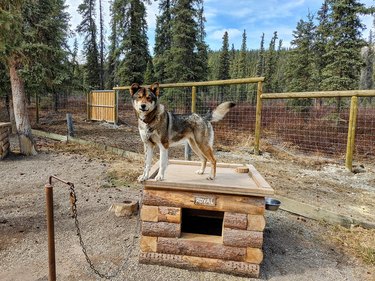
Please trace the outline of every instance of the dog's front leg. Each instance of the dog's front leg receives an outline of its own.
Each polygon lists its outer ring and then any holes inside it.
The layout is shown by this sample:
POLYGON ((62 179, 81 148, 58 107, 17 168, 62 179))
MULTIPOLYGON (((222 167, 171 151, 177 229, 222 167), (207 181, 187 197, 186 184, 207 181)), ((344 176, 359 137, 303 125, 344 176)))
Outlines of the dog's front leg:
POLYGON ((160 181, 164 180, 164 176, 166 168, 167 168, 168 162, 168 149, 164 148, 164 146, 162 145, 160 145, 160 156, 159 171, 156 177, 155 176, 155 180, 160 181))
POLYGON ((149 178, 149 174, 151 167, 152 163, 153 151, 153 147, 151 143, 146 143, 144 144, 145 156, 145 164, 143 174, 138 177, 138 181, 141 182, 142 182, 148 179, 149 178))

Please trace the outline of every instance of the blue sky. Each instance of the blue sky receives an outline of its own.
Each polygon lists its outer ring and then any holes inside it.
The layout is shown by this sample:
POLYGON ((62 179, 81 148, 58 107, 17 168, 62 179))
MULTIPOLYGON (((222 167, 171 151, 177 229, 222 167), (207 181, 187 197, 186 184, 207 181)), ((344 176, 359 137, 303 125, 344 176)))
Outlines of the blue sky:
MULTIPOLYGON (((309 11, 315 15, 322 4, 323 0, 265 0, 261 1, 253 0, 204 0, 204 8, 206 20, 206 41, 211 50, 220 50, 222 43, 222 38, 225 31, 228 31, 230 45, 234 44, 237 49, 241 47, 242 34, 244 29, 246 29, 247 37, 247 45, 248 49, 259 49, 261 33, 265 33, 265 46, 267 47, 274 31, 278 31, 278 37, 283 40, 283 46, 286 47, 290 46, 290 42, 293 38, 292 33, 300 19, 305 19, 309 11)), ((151 0, 152 4, 147 6, 147 14, 149 46, 151 53, 154 45, 154 34, 156 22, 156 16, 158 13, 158 1, 151 0)), ((81 20, 81 16, 76 12, 77 8, 81 1, 77 0, 67 0, 66 3, 69 6, 67 10, 71 16, 71 28, 74 30, 81 20)), ((106 30, 106 36, 109 36, 109 0, 102 0, 104 7, 106 30)), ((372 26, 373 17, 369 16, 361 17, 362 21, 367 27, 363 34, 364 38, 368 38, 368 31, 372 26)), ((360 2, 367 6, 374 5, 375 0, 361 0, 360 2)), ((74 38, 69 41, 71 45, 74 38)), ((78 37, 80 44, 82 39, 78 37)))

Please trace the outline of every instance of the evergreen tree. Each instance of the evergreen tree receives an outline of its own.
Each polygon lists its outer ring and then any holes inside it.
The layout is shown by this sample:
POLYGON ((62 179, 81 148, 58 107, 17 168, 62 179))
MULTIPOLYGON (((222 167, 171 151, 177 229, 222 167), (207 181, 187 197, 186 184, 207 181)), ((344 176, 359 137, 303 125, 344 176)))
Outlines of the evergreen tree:
POLYGON ((66 78, 66 41, 68 29, 68 16, 64 9, 64 0, 47 0, 35 2, 19 0, 10 2, 0 2, 0 40, 1 60, 6 66, 10 78, 12 94, 13 106, 16 126, 19 139, 20 149, 21 153, 27 155, 36 154, 36 152, 31 131, 31 126, 27 110, 25 88, 33 88, 33 83, 40 83, 40 90, 48 89, 57 90, 66 78))
POLYGON ((104 83, 105 79, 104 74, 104 47, 105 43, 104 36, 104 28, 103 15, 102 4, 102 0, 99 0, 99 32, 100 36, 99 45, 99 53, 100 73, 100 89, 104 89, 104 83))
POLYGON ((144 76, 144 83, 149 85, 155 82, 156 81, 155 77, 154 68, 152 61, 153 60, 149 60, 148 64, 147 62, 147 67, 144 76))
MULTIPOLYGON (((238 64, 238 77, 241 78, 245 78, 247 75, 247 39, 246 30, 244 30, 242 36, 242 41, 238 64)), ((237 88, 237 96, 238 96, 237 100, 243 101, 246 99, 247 93, 247 88, 245 84, 239 84, 237 88)))
POLYGON ((170 60, 166 67, 167 81, 170 82, 178 82, 195 81, 199 79, 195 72, 196 66, 197 65, 195 53, 198 33, 198 26, 196 21, 197 11, 195 7, 196 0, 176 0, 172 12, 173 16, 172 21, 172 40, 170 52, 170 60))
POLYGON ((97 28, 95 22, 95 0, 83 0, 83 3, 78 6, 78 12, 82 15, 82 19, 81 23, 77 26, 77 32, 85 36, 84 45, 83 44, 86 61, 85 66, 85 81, 87 89, 96 89, 100 88, 100 75, 99 54, 97 42, 97 28))
MULTIPOLYGON (((370 30, 368 45, 364 48, 362 50, 362 57, 365 63, 361 70, 360 84, 359 87, 361 89, 372 89, 374 85, 374 69, 373 71, 375 61, 374 59, 375 53, 374 49, 373 36, 372 30, 370 30)), ((368 101, 371 103, 372 98, 370 97, 364 100, 365 102, 368 101)))
POLYGON ((317 73, 316 71, 316 76, 315 80, 316 80, 319 86, 318 90, 322 90, 322 84, 321 86, 322 76, 322 72, 328 62, 322 58, 326 51, 326 48, 330 32, 329 13, 329 8, 327 0, 325 0, 322 5, 318 13, 317 19, 319 24, 316 28, 315 42, 314 46, 315 62, 317 73))
POLYGON ((225 80, 230 78, 229 73, 229 62, 230 64, 229 57, 229 50, 228 33, 226 30, 223 36, 223 44, 220 52, 219 65, 217 79, 220 80, 225 80))
POLYGON ((314 43, 315 26, 313 20, 313 16, 309 13, 307 22, 301 19, 297 24, 296 30, 292 32, 294 38, 291 42, 292 48, 289 53, 287 63, 287 70, 286 74, 288 81, 287 92, 303 92, 317 90, 317 87, 314 73, 316 72, 315 59, 313 51, 314 43))
MULTIPOLYGON (((294 38, 291 42, 292 48, 288 55, 286 77, 288 81, 287 90, 289 92, 303 92, 317 90, 316 81, 314 80, 315 76, 314 74, 316 70, 314 53, 313 52, 315 29, 315 27, 312 14, 308 14, 307 21, 301 19, 298 23, 296 29, 293 33, 294 38)), ((311 99, 292 99, 289 103, 294 106, 303 106, 302 110, 307 110, 312 103, 311 99)))
POLYGON ((198 4, 200 5, 197 16, 198 28, 197 42, 196 44, 197 48, 196 59, 196 80, 199 81, 203 81, 207 80, 208 72, 208 47, 206 43, 205 42, 205 38, 206 34, 204 25, 206 20, 204 16, 203 1, 202 2, 198 4))
POLYGON ((119 56, 124 58, 120 62, 117 73, 120 78, 120 83, 122 84, 129 85, 136 82, 140 84, 143 83, 144 76, 147 66, 148 61, 151 59, 149 52, 148 45, 147 32, 146 11, 144 1, 140 0, 125 0, 127 1, 116 0, 117 4, 115 7, 116 8, 115 15, 119 25, 118 35, 119 41, 119 56))
MULTIPOLYGON (((360 52, 361 48, 364 46, 364 42, 361 38, 361 32, 364 27, 359 18, 359 14, 364 10, 364 5, 355 0, 328 0, 327 2, 331 11, 329 15, 330 23, 330 36, 326 46, 326 51, 322 58, 327 62, 322 73, 323 75, 322 86, 324 90, 350 90, 358 88, 358 80, 362 63, 360 52)), ((338 97, 336 103, 337 107, 337 112, 340 112, 342 104, 341 99, 338 97)))
MULTIPOLYGON (((228 33, 226 30, 223 36, 223 44, 221 49, 219 61, 218 74, 217 78, 220 80, 225 80, 230 78, 229 73, 230 62, 229 61, 229 50, 228 33)), ((228 87, 222 86, 220 87, 219 88, 219 102, 222 102, 224 99, 224 92, 226 91, 228 87)))
POLYGON ((159 6, 159 10, 162 12, 157 17, 155 33, 154 61, 155 76, 156 80, 162 83, 166 78, 166 66, 170 59, 170 52, 172 41, 172 25, 171 21, 172 17, 171 10, 172 9, 171 0, 161 0, 159 6))
POLYGON ((265 79, 266 79, 264 87, 264 92, 274 92, 274 78, 276 71, 276 55, 277 57, 275 46, 276 48, 276 41, 278 38, 276 30, 270 42, 270 43, 268 51, 266 52, 265 61, 265 79))
POLYGON ((264 75, 265 69, 265 57, 264 40, 264 33, 262 33, 261 39, 259 52, 258 59, 256 67, 256 75, 257 77, 261 77, 264 75))
POLYGON ((119 54, 118 30, 119 29, 118 18, 116 14, 116 4, 118 7, 118 2, 114 1, 111 4, 110 9, 111 19, 110 23, 111 33, 109 38, 110 44, 108 50, 108 56, 106 64, 106 71, 107 75, 106 80, 106 88, 111 89, 115 86, 119 85, 119 79, 117 75, 117 71, 119 63, 120 63, 119 54))

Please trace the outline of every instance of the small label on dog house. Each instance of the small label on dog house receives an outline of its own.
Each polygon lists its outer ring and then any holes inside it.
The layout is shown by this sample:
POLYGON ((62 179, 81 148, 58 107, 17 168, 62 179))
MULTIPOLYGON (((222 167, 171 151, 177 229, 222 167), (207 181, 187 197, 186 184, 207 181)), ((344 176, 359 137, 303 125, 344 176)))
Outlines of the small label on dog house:
POLYGON ((216 198, 213 196, 195 196, 194 203, 196 205, 214 206, 216 206, 216 198))

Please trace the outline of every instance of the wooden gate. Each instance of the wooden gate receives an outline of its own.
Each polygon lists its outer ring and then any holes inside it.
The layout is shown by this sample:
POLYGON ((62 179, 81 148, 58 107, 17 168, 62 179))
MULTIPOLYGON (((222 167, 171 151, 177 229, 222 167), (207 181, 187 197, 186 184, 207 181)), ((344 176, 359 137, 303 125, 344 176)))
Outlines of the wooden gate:
POLYGON ((109 122, 117 124, 118 120, 118 97, 116 91, 112 90, 95 90, 88 93, 87 98, 87 120, 104 121, 109 122))

